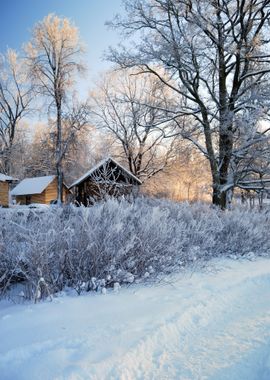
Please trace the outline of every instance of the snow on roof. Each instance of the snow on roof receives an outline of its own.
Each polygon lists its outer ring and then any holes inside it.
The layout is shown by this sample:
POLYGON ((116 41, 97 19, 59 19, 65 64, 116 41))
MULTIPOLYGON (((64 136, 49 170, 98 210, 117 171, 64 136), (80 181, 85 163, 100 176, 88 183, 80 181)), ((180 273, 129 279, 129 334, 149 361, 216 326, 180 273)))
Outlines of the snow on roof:
POLYGON ((89 177, 98 169, 110 161, 114 163, 117 166, 129 176, 134 179, 137 183, 142 184, 142 182, 134 175, 111 157, 107 157, 109 158, 104 159, 101 161, 86 173, 71 185, 69 188, 71 188, 79 184, 89 177))
POLYGON ((0 182, 7 182, 11 181, 16 180, 15 178, 8 176, 4 174, 0 173, 0 182))
POLYGON ((23 180, 11 191, 11 195, 15 196, 24 195, 41 194, 46 188, 56 177, 55 175, 52 176, 47 176, 31 178, 27 178, 23 180))

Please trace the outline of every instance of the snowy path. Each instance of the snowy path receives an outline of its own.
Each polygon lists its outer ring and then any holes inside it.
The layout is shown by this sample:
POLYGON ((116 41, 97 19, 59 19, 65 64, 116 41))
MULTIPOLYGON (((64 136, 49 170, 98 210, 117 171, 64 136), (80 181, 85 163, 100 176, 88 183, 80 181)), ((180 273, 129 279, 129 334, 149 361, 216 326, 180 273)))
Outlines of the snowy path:
POLYGON ((261 259, 254 262, 241 262, 227 261, 217 262, 215 266, 221 270, 209 273, 186 274, 171 284, 148 287, 137 285, 114 294, 59 298, 53 302, 27 306, 8 306, 0 302, 0 380, 91 379, 95 380, 110 379, 135 380, 140 379, 197 380, 270 380, 270 260, 261 259))

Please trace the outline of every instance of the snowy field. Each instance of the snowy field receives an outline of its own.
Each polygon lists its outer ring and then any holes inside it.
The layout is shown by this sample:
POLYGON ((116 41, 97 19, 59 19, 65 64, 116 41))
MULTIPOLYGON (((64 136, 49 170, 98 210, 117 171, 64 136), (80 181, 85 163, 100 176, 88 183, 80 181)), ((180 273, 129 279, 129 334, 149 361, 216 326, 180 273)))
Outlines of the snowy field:
POLYGON ((0 302, 0 376, 1 380, 106 379, 125 380, 142 379, 194 380, 198 379, 225 380, 270 380, 270 260, 261 258, 254 261, 220 259, 210 263, 209 269, 198 272, 187 271, 183 274, 151 285, 136 284, 117 292, 109 291, 104 295, 92 293, 78 297, 65 295, 56 298, 51 302, 42 302, 38 304, 12 305, 5 301, 0 302))

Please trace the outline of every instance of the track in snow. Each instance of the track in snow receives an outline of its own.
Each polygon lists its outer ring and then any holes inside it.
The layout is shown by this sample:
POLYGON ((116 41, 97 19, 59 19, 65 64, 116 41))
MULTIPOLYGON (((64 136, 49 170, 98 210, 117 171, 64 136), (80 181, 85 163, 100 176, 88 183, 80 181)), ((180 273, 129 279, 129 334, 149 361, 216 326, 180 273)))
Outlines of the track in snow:
POLYGON ((110 379, 135 380, 139 379, 216 380, 270 380, 270 260, 261 259, 254 262, 225 260, 216 262, 214 271, 180 275, 171 282, 149 287, 138 285, 122 290, 117 294, 110 293, 105 296, 93 295, 57 298, 54 302, 35 305, 6 306, 0 303, 0 380, 17 380, 88 379, 95 380, 110 379))

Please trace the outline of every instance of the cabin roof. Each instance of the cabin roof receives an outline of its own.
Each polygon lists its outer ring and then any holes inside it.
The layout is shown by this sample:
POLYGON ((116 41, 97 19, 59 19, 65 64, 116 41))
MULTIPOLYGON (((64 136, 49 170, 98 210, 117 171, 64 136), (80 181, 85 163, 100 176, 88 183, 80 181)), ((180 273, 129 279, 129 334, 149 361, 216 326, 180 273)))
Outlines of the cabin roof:
POLYGON ((0 182, 9 182, 14 181, 17 179, 12 177, 11 177, 4 174, 0 173, 0 182))
POLYGON ((47 187, 56 177, 57 176, 53 175, 51 176, 46 176, 30 178, 27 178, 23 180, 11 191, 11 195, 15 196, 26 195, 41 194, 47 187))
POLYGON ((72 184, 69 188, 71 189, 73 187, 79 184, 85 180, 93 175, 95 171, 102 167, 104 165, 109 162, 111 162, 116 166, 122 170, 125 174, 134 180, 139 184, 142 184, 142 182, 134 175, 128 170, 112 158, 111 157, 107 157, 109 158, 104 159, 97 164, 72 184))

